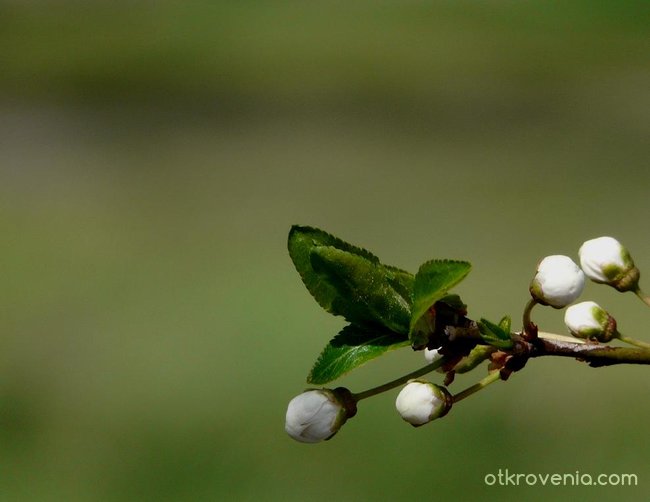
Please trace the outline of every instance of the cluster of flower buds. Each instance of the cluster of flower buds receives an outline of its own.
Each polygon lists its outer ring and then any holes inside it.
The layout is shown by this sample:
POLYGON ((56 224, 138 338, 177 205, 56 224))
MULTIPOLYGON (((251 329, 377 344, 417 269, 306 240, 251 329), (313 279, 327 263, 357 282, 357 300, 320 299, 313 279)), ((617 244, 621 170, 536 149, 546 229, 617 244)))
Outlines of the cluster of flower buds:
MULTIPOLYGON (((586 301, 570 306, 581 294, 585 285, 585 276, 595 282, 609 285, 622 292, 633 291, 650 306, 650 298, 644 298, 639 288, 639 271, 626 248, 612 237, 602 237, 584 242, 579 250, 580 268, 570 257, 562 255, 546 256, 539 264, 529 288, 532 298, 524 315, 524 326, 534 326, 530 321, 530 311, 536 303, 560 309, 568 306, 564 319, 569 332, 575 337, 606 343, 615 338, 649 349, 650 345, 623 336, 618 332, 615 319, 594 301, 586 301)), ((355 396, 346 388, 308 390, 292 399, 287 407, 285 428, 290 437, 300 442, 314 443, 329 439, 336 434, 345 422, 356 414, 356 401, 387 389, 381 386, 355 396)), ((415 379, 408 381, 396 398, 395 406, 402 419, 416 428, 447 414, 455 399, 444 387, 424 380, 415 379)), ((471 370, 491 355, 495 349, 488 345, 479 345, 456 363, 451 371, 460 373, 471 370)), ((424 349, 424 356, 429 365, 438 362, 443 356, 439 349, 424 349)), ((494 378, 487 377, 494 382, 501 374, 493 371, 494 378)), ((455 396, 457 401, 466 396, 463 392, 455 396)), ((409 375, 399 381, 405 381, 409 375)), ((439 371, 446 371, 440 366, 439 371)))
POLYGON ((543 305, 549 305, 555 308, 564 308, 579 297, 584 287, 585 275, 595 282, 609 285, 620 291, 638 291, 638 285, 640 274, 627 249, 612 237, 601 237, 584 242, 579 251, 580 263, 581 267, 575 264, 571 258, 561 255, 548 256, 541 261, 537 268, 537 272, 530 285, 530 293, 535 301, 543 305))
MULTIPOLYGON (((350 391, 344 388, 332 389, 310 389, 295 397, 289 403, 286 414, 285 429, 289 436, 300 442, 315 443, 330 439, 337 433, 346 421, 356 413, 356 403, 350 391)), ((409 380, 397 397, 395 405, 401 417, 415 427, 423 425, 446 414, 453 404, 453 398, 445 388, 423 380, 409 380)))
MULTIPOLYGON (((539 265, 530 286, 530 292, 535 302, 544 305, 549 305, 555 308, 563 308, 575 301, 580 295, 584 287, 585 276, 597 283, 609 285, 622 292, 633 291, 640 295, 639 284, 640 273, 626 248, 613 237, 605 236, 585 241, 579 250, 580 268, 567 256, 555 255, 544 258, 539 265)), ((607 342, 620 335, 617 331, 616 322, 610 314, 593 301, 587 301, 569 307, 565 314, 565 323, 571 334, 579 338, 607 342)))

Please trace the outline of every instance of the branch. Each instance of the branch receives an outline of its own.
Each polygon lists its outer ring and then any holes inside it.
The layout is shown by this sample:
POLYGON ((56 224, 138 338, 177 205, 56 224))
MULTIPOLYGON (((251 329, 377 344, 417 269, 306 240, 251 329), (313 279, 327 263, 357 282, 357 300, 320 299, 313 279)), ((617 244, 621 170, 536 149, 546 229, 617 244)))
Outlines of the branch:
MULTIPOLYGON (((587 362, 593 367, 609 366, 619 364, 641 364, 650 365, 650 350, 641 348, 613 347, 598 342, 586 342, 580 339, 551 333, 539 332, 538 338, 528 342, 520 333, 513 333, 514 348, 504 351, 514 356, 519 356, 525 359, 549 356, 570 357, 587 362)), ((450 341, 461 339, 469 339, 481 344, 485 344, 476 327, 473 323, 469 328, 460 328, 448 326, 445 331, 450 341)))
POLYGON ((590 366, 595 367, 607 366, 619 364, 650 364, 650 350, 638 348, 612 347, 598 343, 583 343, 569 342, 540 337, 532 343, 521 340, 516 342, 516 346, 520 343, 528 345, 527 350, 529 357, 555 356, 570 357, 588 362, 590 366))

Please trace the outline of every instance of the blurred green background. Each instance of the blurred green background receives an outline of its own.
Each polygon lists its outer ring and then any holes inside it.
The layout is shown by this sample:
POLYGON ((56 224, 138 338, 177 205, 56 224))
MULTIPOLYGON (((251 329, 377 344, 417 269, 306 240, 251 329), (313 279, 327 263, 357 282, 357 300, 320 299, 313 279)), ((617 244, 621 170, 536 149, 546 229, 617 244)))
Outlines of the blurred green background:
MULTIPOLYGON (((650 106, 649 11, 646 1, 223 2, 15 1, 0 2, 0 257, 1 263, 0 500, 491 500, 645 500, 650 474, 648 449, 649 369, 640 366, 593 369, 570 360, 534 360, 525 370, 458 405, 444 420, 413 430, 394 412, 395 391, 362 403, 358 413, 332 441, 317 445, 295 444, 283 431, 286 403, 306 386, 304 377, 323 346, 345 323, 321 311, 303 286, 286 253, 286 235, 292 223, 315 225, 375 252, 384 262, 415 271, 420 263, 433 257, 468 259, 475 269, 459 289, 473 317, 520 316, 536 261, 548 254, 576 254, 583 239, 612 234, 627 244, 644 276, 650 277, 648 215, 650 106), (638 487, 487 487, 482 479, 500 468, 522 473, 637 473, 638 487)), ((650 312, 634 297, 588 283, 584 295, 610 309, 627 335, 649 338, 650 312)), ((336 383, 358 392, 421 366, 421 354, 405 349, 365 366, 336 383)), ((544 329, 563 333, 562 312, 540 308, 534 316, 544 329)), ((485 374, 482 368, 451 385, 456 392, 485 374)))

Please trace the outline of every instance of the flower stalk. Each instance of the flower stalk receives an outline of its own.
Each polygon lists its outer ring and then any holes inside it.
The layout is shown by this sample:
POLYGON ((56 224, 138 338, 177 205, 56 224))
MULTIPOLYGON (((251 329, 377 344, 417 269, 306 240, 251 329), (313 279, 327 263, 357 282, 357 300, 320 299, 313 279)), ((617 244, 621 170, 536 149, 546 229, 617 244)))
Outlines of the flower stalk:
POLYGON ((650 296, 646 295, 638 286, 634 291, 634 292, 638 298, 642 301, 648 306, 650 306, 650 296))
POLYGON ((634 346, 646 349, 650 349, 650 343, 647 343, 618 333, 617 336, 618 339, 624 342, 634 346))
POLYGON ((501 371, 495 370, 490 372, 487 376, 475 384, 453 396, 453 402, 456 403, 481 390, 491 384, 501 379, 500 372, 501 371))
POLYGON ((539 303, 533 298, 531 298, 526 305, 523 314, 523 328, 524 334, 528 339, 532 340, 538 336, 536 327, 532 321, 531 318, 532 309, 539 303))
POLYGON ((386 383, 359 393, 353 394, 352 396, 357 402, 362 400, 398 387, 408 382, 409 380, 418 378, 433 371, 441 366, 445 363, 445 359, 441 358, 423 367, 408 374, 386 383))

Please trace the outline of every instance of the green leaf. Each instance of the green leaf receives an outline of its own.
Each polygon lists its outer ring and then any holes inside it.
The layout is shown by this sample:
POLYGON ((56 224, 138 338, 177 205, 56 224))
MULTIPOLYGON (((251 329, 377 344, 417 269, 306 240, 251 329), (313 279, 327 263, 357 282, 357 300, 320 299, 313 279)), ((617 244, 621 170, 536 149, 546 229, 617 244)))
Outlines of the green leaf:
POLYGON ((376 331, 369 328, 353 325, 348 325, 335 337, 329 343, 323 350, 307 378, 307 382, 311 384, 324 384, 336 379, 355 368, 389 351, 409 345, 409 341, 404 336, 400 336, 394 333, 376 331))
POLYGON ((395 267, 382 265, 377 257, 364 249, 351 245, 325 232, 311 227, 293 226, 289 234, 288 244, 289 252, 294 264, 307 288, 321 306, 330 313, 344 316, 348 321, 359 324, 379 324, 399 333, 408 333, 414 278, 412 274, 395 267))
POLYGON ((414 280, 414 275, 399 268, 387 265, 381 265, 384 269, 386 278, 391 286, 404 298, 408 300, 409 306, 412 305, 414 280))
POLYGON ((444 302, 444 303, 458 312, 462 312, 466 313, 467 306, 462 300, 459 295, 455 294, 450 294, 444 296, 436 301, 444 302))
POLYGON ((333 314, 342 315, 350 322, 360 324, 379 324, 395 332, 404 334, 408 333, 408 327, 411 313, 409 299, 401 295, 392 285, 390 279, 399 286, 403 285, 393 274, 378 263, 374 263, 363 257, 329 246, 319 246, 312 249, 311 256, 312 269, 323 278, 333 288, 331 297, 323 298, 323 307, 333 314))
POLYGON ((425 344, 429 330, 433 329, 431 317, 427 313, 434 303, 444 297, 450 289, 462 281, 470 271, 472 265, 466 261, 443 260, 431 260, 422 265, 415 277, 413 292, 413 304, 409 328, 409 336, 414 346, 425 344))
POLYGON ((510 318, 506 316, 500 321, 499 325, 493 323, 483 318, 477 322, 481 336, 485 342, 500 349, 511 349, 514 343, 510 335, 510 318))
POLYGON ((374 263, 379 263, 379 259, 367 250, 354 246, 330 234, 318 229, 312 227, 295 225, 291 227, 288 238, 288 247, 290 256, 295 266, 310 292, 314 289, 318 289, 319 278, 313 278, 309 255, 312 249, 317 246, 329 246, 361 256, 374 263))

